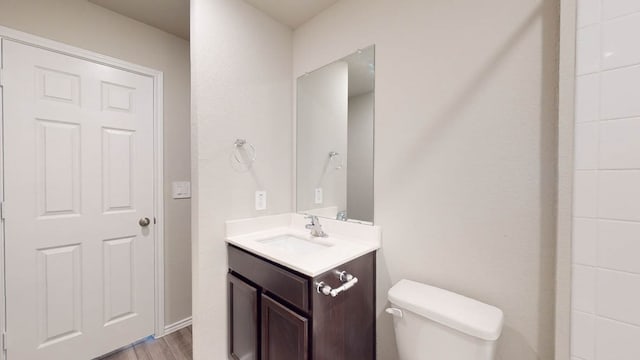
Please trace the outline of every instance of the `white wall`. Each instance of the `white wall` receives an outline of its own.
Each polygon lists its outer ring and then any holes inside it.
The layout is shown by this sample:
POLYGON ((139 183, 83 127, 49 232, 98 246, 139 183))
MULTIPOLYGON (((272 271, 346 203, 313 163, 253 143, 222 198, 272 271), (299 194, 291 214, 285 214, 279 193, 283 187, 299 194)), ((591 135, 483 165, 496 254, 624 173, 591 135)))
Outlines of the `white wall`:
POLYGON ((374 218, 373 209, 373 197, 374 191, 373 187, 374 135, 374 92, 349 97, 348 104, 348 148, 347 173, 347 210, 348 218, 373 222, 374 218))
POLYGON ((292 211, 292 89, 291 30, 268 17, 240 0, 191 0, 192 79, 193 108, 192 115, 192 156, 195 197, 193 206, 194 218, 193 266, 194 280, 194 357, 200 359, 227 359, 227 317, 226 286, 227 258, 224 240, 224 220, 292 211), (235 138, 245 138, 255 146, 258 157, 251 172, 235 172, 230 162, 230 156, 235 138), (254 210, 254 192, 259 189, 268 191, 268 210, 259 212, 254 210))
MULTIPOLYGON (((314 71, 298 79, 297 103, 298 101, 296 134, 297 138, 296 161, 297 182, 296 186, 297 192, 296 201, 298 210, 303 211, 319 208, 337 208, 336 212, 346 210, 347 198, 347 175, 346 160, 348 156, 347 140, 348 118, 348 63, 339 61, 314 71), (329 152, 337 152, 343 161, 342 169, 336 169, 335 162, 330 161, 329 152), (323 204, 315 204, 315 188, 321 188, 323 192, 323 204)), ((335 219, 335 213, 330 216, 335 219)))
POLYGON ((637 45, 640 40, 640 1, 586 0, 578 2, 577 34, 575 160, 572 297, 572 356, 577 360, 640 359, 640 222, 640 100, 640 52, 637 45))
POLYGON ((414 279, 452 290, 498 306, 505 311, 506 321, 498 352, 503 360, 553 359, 554 332, 555 200, 557 55, 559 2, 555 0, 518 1, 502 0, 478 1, 424 0, 343 0, 294 31, 294 77, 372 44, 376 44, 375 222, 384 229, 383 248, 378 257, 378 347, 380 360, 396 359, 391 320, 383 312, 388 287, 402 278, 414 279))
POLYGON ((165 231, 165 321, 167 325, 191 316, 191 249, 190 200, 172 200, 171 195, 171 181, 190 180, 190 149, 189 126, 190 78, 189 45, 187 41, 82 0, 0 0, 0 25, 8 27, 141 65, 164 71, 164 132, 165 231))

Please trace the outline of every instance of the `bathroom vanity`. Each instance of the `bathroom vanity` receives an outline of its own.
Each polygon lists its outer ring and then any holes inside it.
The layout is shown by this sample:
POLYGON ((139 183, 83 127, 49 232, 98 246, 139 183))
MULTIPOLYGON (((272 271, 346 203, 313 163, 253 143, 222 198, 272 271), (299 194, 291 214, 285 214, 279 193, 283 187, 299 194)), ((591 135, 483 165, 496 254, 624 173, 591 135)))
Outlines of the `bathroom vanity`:
MULTIPOLYGON (((373 225, 374 217, 373 169, 374 161, 374 46, 369 46, 323 67, 305 74, 297 79, 296 174, 296 209, 300 214, 286 214, 225 222, 228 257, 228 307, 229 359, 237 360, 375 360, 375 253, 381 243, 380 227, 373 225)), ((255 159, 255 149, 236 143, 241 158, 255 159)))
POLYGON ((313 238, 304 227, 304 217, 296 213, 274 216, 227 222, 229 343, 229 359, 293 360, 302 359, 312 360, 375 359, 375 251, 380 247, 380 232, 377 227, 329 220, 322 220, 329 237, 313 238))

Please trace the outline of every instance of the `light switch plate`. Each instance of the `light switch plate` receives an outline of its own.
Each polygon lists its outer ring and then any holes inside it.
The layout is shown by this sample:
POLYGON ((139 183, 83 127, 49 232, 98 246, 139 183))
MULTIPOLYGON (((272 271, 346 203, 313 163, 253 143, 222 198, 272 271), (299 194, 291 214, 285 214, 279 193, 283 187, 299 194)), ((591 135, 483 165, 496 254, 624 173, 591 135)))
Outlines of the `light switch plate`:
POLYGON ((315 204, 322 204, 323 202, 323 189, 321 188, 316 188, 315 191, 315 197, 314 195, 315 200, 315 204))
POLYGON ((188 181, 178 181, 172 183, 172 197, 175 199, 184 199, 191 198, 191 189, 190 182, 188 181))
POLYGON ((255 209, 258 210, 265 210, 267 207, 267 192, 265 191, 256 191, 255 194, 255 209))

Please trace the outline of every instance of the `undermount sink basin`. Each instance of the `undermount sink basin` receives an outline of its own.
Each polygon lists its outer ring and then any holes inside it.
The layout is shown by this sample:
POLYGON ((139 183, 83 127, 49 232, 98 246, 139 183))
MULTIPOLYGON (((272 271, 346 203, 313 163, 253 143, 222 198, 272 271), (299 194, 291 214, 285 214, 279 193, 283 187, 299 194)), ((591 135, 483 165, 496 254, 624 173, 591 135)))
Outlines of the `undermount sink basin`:
POLYGON ((282 235, 262 240, 257 240, 257 242, 280 249, 281 250, 291 253, 303 254, 317 251, 325 249, 331 246, 330 244, 315 242, 291 235, 282 235))

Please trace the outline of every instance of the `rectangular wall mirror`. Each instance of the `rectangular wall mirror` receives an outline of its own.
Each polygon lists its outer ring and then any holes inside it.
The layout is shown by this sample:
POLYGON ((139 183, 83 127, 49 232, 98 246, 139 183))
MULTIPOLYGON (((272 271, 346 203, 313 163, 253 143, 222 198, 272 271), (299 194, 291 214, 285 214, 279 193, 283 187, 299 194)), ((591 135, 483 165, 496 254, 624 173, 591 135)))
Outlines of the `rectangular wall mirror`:
POLYGON ((297 110, 296 191, 298 212, 347 221, 357 221, 373 223, 374 215, 374 77, 375 73, 374 46, 372 45, 312 72, 306 74, 297 79, 297 110))

